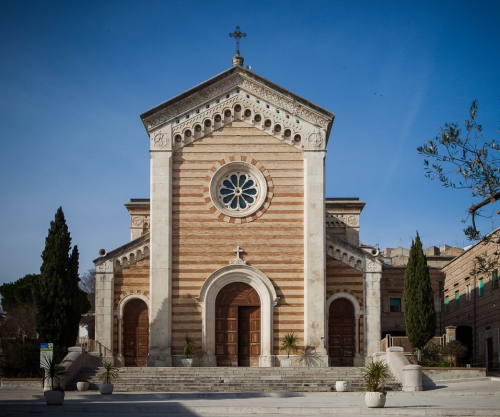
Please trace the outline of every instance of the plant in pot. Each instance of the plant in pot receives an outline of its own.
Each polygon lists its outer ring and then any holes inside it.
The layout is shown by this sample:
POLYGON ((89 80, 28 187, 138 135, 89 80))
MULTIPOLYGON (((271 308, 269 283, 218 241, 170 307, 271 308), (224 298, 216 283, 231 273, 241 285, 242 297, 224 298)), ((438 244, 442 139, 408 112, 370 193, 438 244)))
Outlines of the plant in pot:
POLYGON ((184 346, 183 352, 184 356, 184 359, 182 359, 182 363, 184 367, 192 367, 193 363, 193 356, 195 356, 196 352, 196 346, 195 342, 193 338, 186 334, 184 340, 185 341, 184 346))
POLYGON ((44 375, 44 380, 50 387, 50 389, 44 392, 44 397, 47 405, 61 405, 64 400, 64 390, 60 386, 61 381, 63 376, 67 374, 66 368, 56 361, 53 356, 44 356, 42 363, 44 375))
POLYGON ((77 385, 77 390, 80 391, 84 391, 88 390, 89 386, 89 382, 85 379, 84 378, 80 378, 76 385, 77 385))
POLYGON ((386 398, 386 393, 384 385, 385 379, 390 376, 388 366, 385 362, 379 361, 374 361, 364 366, 366 367, 360 369, 362 373, 362 377, 365 385, 365 403, 370 408, 381 408, 385 406, 386 398))
POLYGON ((98 378, 103 382, 99 386, 99 390, 101 394, 112 394, 114 385, 113 386, 113 382, 117 379, 119 375, 118 373, 118 369, 113 362, 109 361, 103 361, 102 365, 103 369, 98 375, 98 378))
POLYGON ((285 350, 287 353, 287 359, 281 359, 280 363, 282 367, 287 367, 291 366, 291 359, 289 358, 290 352, 296 353, 298 350, 298 336, 293 333, 288 333, 284 335, 280 348, 280 350, 285 350))

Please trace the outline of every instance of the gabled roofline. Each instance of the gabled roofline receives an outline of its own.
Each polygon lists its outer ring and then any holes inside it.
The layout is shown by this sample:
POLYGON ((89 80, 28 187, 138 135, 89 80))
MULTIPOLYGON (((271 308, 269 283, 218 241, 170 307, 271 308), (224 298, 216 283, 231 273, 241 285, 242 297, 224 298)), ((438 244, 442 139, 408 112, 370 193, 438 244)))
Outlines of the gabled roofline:
POLYGON ((244 89, 256 90, 252 93, 260 96, 261 100, 268 100, 269 103, 306 121, 313 126, 321 127, 326 133, 327 142, 335 115, 327 110, 268 80, 241 66, 237 65, 182 93, 148 110, 141 115, 142 124, 148 132, 194 109, 206 101, 201 93, 206 91, 206 99, 209 100, 235 87, 240 86, 244 89), (274 94, 273 98, 268 96, 270 92, 274 94))
POLYGON ((182 93, 148 110, 142 114, 140 116, 142 120, 166 108, 187 97, 196 93, 213 84, 226 78, 235 73, 243 73, 248 77, 258 81, 276 90, 285 95, 292 97, 299 102, 311 108, 329 118, 333 119, 335 115, 327 110, 296 94, 241 66, 235 66, 205 81, 182 93))
POLYGON ((125 251, 127 251, 134 247, 139 245, 149 240, 150 235, 147 233, 111 251, 106 253, 106 255, 92 260, 95 265, 102 263, 104 261, 108 260, 125 251))

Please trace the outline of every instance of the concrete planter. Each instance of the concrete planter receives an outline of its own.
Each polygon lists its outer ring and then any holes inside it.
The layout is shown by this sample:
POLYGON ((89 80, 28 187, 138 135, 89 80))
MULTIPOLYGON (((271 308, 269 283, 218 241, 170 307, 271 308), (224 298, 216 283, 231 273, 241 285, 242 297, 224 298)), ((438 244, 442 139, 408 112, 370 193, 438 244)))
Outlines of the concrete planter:
POLYGON ((44 397, 47 405, 62 405, 62 404, 64 400, 64 393, 63 391, 55 390, 44 391, 44 397))
POLYGON ((347 381, 336 381, 336 385, 335 387, 337 392, 346 392, 350 391, 350 383, 347 381))
POLYGON ((193 358, 184 358, 183 360, 182 358, 182 363, 184 367, 193 367, 193 358))
POLYGON ((113 392, 114 385, 112 384, 100 384, 99 386, 99 390, 101 394, 106 395, 112 394, 113 392))
POLYGON ((368 408, 383 408, 385 405, 386 400, 386 396, 383 393, 379 392, 366 392, 365 395, 365 402, 368 408))
POLYGON ((89 386, 89 382, 77 382, 77 390, 80 391, 84 391, 88 390, 89 386))
POLYGON ((288 359, 281 359, 280 362, 280 366, 283 367, 291 367, 292 363, 292 359, 286 358, 288 359))

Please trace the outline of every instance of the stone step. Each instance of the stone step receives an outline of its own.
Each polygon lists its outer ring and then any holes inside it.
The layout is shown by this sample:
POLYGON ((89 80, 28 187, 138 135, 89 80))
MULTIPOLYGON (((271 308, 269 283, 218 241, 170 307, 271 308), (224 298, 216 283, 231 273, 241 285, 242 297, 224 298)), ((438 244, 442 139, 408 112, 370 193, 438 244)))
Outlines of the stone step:
MULTIPOLYGON (((116 392, 139 391, 176 392, 303 392, 335 391, 335 381, 342 380, 350 381, 352 391, 362 391, 363 386, 360 369, 351 367, 347 368, 300 368, 296 367, 284 368, 202 368, 195 367, 191 368, 143 367, 131 368, 119 368, 119 378, 114 383, 116 392)), ((80 373, 65 389, 75 390, 78 379, 83 378, 91 382, 91 389, 97 389, 99 383, 97 375, 102 368, 83 368, 80 373)), ((386 383, 389 390, 400 390, 400 384, 392 379, 386 383)))

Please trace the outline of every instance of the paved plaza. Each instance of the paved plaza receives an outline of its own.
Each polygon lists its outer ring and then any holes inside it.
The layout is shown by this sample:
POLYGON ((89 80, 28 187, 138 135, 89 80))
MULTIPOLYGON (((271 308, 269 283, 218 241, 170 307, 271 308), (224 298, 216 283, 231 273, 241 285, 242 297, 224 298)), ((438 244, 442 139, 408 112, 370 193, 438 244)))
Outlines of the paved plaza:
POLYGON ((341 393, 168 393, 143 392, 115 393, 110 396, 104 396, 95 391, 68 391, 63 406, 47 406, 43 399, 43 394, 40 389, 30 388, 0 388, 0 416, 24 417, 36 415, 61 417, 68 416, 74 417, 114 415, 131 416, 135 415, 152 416, 166 415, 170 417, 221 416, 232 416, 243 417, 259 415, 264 417, 298 415, 304 416, 329 415, 338 417, 372 415, 377 416, 500 416, 500 378, 485 378, 473 380, 442 381, 422 392, 407 393, 403 392, 389 392, 385 409, 369 409, 365 406, 363 394, 355 392, 341 393))

